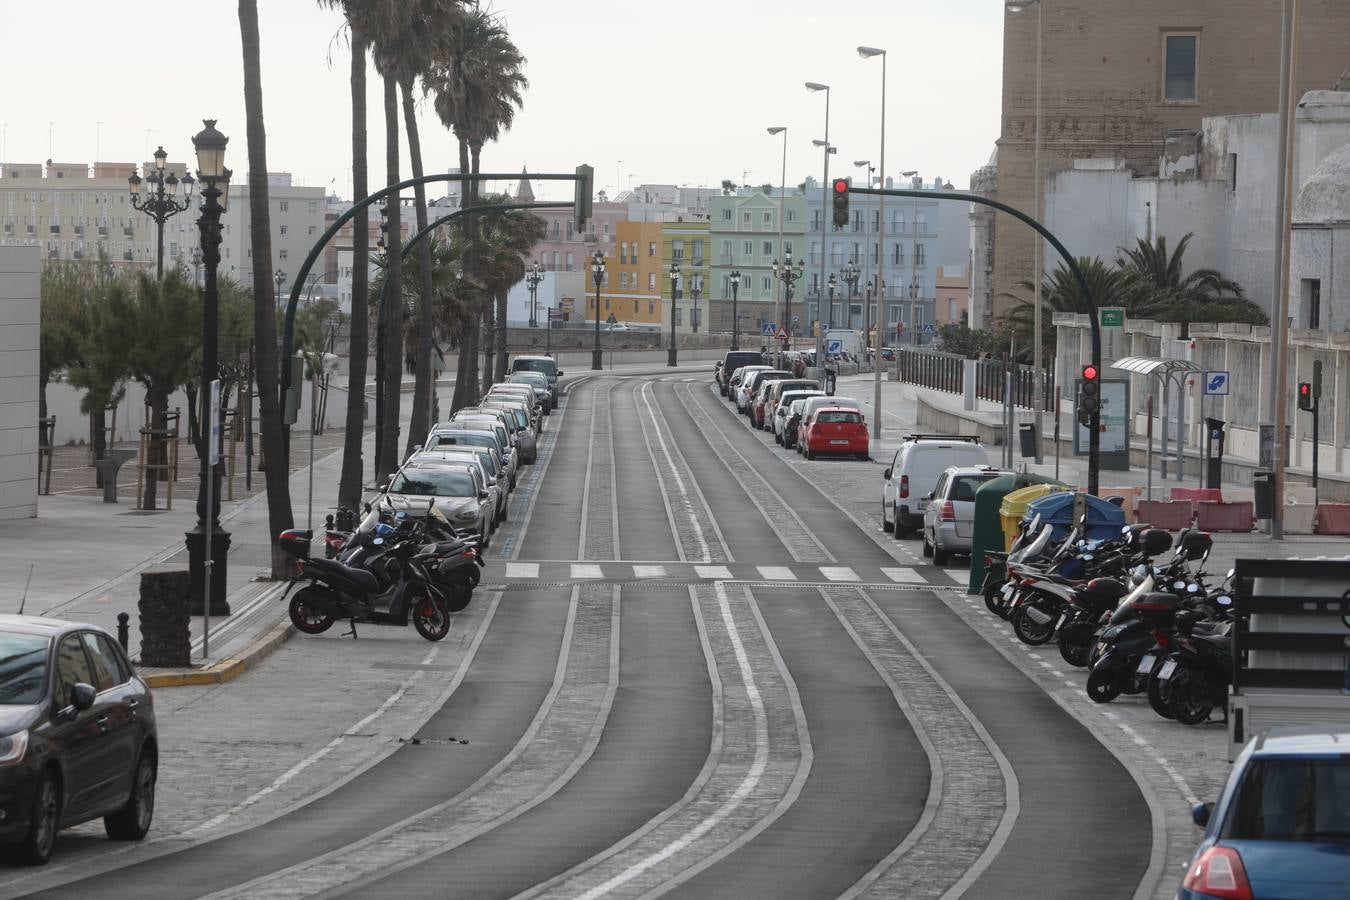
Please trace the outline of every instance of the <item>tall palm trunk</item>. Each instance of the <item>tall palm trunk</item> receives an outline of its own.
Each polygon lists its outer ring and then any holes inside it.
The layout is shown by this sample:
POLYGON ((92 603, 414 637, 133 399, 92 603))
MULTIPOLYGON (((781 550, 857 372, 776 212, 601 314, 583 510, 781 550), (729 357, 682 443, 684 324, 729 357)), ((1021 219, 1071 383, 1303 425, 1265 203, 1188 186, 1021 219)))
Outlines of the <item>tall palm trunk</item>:
POLYGON ((500 289, 496 298, 496 314, 495 318, 496 332, 496 358, 495 381, 505 381, 508 359, 507 337, 508 333, 507 315, 508 311, 508 292, 500 289))
MULTIPOLYGON (((381 303, 380 316, 384 329, 384 407, 385 417, 380 458, 384 472, 377 472, 377 482, 399 465, 398 443, 401 403, 402 339, 401 211, 399 197, 390 195, 385 201, 388 209, 386 242, 387 278, 391 281, 388 302, 381 303)), ((384 76, 384 110, 386 126, 386 183, 391 186, 399 182, 398 84, 393 76, 384 76)))
POLYGON ((250 232, 253 266, 254 326, 262 451, 267 462, 265 478, 271 540, 271 568, 273 578, 285 577, 288 558, 278 545, 276 536, 293 526, 293 515, 289 490, 288 452, 284 436, 279 398, 279 367, 272 274, 265 127, 262 101, 257 0, 239 0, 239 10, 243 55, 247 134, 247 168, 249 179, 250 232))
POLYGON ((496 332, 494 326, 494 308, 493 297, 489 292, 482 305, 481 328, 483 349, 482 364, 482 385, 485 390, 493 384, 493 378, 496 332))
MULTIPOLYGON (((477 316, 471 316, 460 340, 455 387, 450 411, 452 415, 460 409, 475 402, 478 396, 477 379, 477 316)), ((476 276, 476 239, 478 231, 475 216, 465 215, 463 231, 466 240, 466 248, 464 256, 464 273, 467 281, 476 276)), ((460 172, 471 173, 468 141, 460 137, 458 144, 460 172)), ((476 183, 462 181, 461 194, 463 209, 472 206, 477 192, 476 183)))
MULTIPOLYGON (((416 444, 423 441, 431 426, 430 415, 434 385, 432 365, 434 294, 432 267, 431 241, 424 237, 418 244, 421 294, 417 317, 418 346, 414 348, 415 366, 415 382, 410 427, 405 453, 410 454, 416 444)), ((404 123, 407 136, 413 178, 423 178, 423 167, 411 81, 400 84, 403 105, 404 123)), ((418 184, 415 188, 415 204, 417 228, 419 233, 429 225, 425 185, 418 184)))
MULTIPOLYGON (((353 218, 353 257, 352 290, 349 342, 349 377, 342 468, 339 487, 339 505, 355 510, 359 505, 363 480, 362 446, 365 426, 367 365, 369 348, 368 289, 369 244, 368 239, 368 210, 364 209, 353 218)), ((351 86, 352 110, 353 200, 358 203, 368 197, 366 121, 366 36, 354 26, 351 30, 351 86)))

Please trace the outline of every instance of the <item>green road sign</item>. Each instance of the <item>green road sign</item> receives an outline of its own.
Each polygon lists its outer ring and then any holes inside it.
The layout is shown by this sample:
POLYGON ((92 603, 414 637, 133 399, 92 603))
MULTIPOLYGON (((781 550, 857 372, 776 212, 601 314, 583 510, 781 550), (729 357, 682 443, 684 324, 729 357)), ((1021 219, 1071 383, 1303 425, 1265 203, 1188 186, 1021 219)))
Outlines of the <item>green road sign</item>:
POLYGON ((1125 323, 1125 312, 1123 308, 1104 308, 1100 310, 1100 324, 1104 327, 1123 327, 1125 323))

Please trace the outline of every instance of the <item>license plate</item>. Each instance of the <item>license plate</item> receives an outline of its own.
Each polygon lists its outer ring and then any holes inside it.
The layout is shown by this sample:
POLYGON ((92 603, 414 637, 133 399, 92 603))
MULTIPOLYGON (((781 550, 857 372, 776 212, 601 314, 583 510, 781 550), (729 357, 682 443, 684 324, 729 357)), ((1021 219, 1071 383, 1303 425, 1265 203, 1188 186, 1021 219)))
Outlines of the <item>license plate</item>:
POLYGON ((832 445, 846 445, 850 442, 845 439, 833 439, 828 442, 832 445))
POLYGON ((928 504, 926 500, 917 501, 916 508, 918 512, 922 512, 926 510, 928 504))
POLYGON ((1176 667, 1176 660, 1168 660, 1161 668, 1158 676, 1160 680, 1168 680, 1176 667))
POLYGON ((1151 672, 1155 661, 1154 657, 1151 655, 1144 655, 1141 659, 1137 669, 1137 674, 1147 674, 1151 672))
POLYGON ((1004 598, 1011 596, 1014 590, 1014 587, 1012 583, 1005 583, 1001 589, 1001 594, 1004 598))

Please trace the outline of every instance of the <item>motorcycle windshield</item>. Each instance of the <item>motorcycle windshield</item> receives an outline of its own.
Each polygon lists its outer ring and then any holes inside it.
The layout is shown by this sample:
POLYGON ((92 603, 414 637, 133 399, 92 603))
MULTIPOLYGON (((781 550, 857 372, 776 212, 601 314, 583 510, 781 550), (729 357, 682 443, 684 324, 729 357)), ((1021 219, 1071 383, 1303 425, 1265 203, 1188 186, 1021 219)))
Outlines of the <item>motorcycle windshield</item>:
POLYGON ((364 516, 357 529, 357 533, 368 533, 373 531, 380 521, 380 515, 378 509, 373 509, 364 516))
POLYGON ((1049 544, 1054 526, 1046 525, 1034 541, 1027 546, 1009 555, 1007 563, 1019 563, 1029 559, 1033 559, 1041 554, 1049 544))
POLYGON ((1111 618, 1112 624, 1117 624, 1124 618, 1128 617, 1124 612, 1132 602, 1141 598, 1146 594, 1152 592, 1154 584, 1154 576, 1148 575, 1132 591, 1121 598, 1111 618))

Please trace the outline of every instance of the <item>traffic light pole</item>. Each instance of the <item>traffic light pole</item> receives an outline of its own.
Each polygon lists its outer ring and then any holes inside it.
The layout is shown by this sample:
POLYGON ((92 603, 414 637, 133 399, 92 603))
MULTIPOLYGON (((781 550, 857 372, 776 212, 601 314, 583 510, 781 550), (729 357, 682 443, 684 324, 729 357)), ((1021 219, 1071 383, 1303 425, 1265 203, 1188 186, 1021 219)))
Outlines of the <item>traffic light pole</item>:
MULTIPOLYGON (((988 206, 1008 214, 1032 228, 1054 247, 1071 273, 1088 308, 1091 338, 1091 363, 1100 373, 1102 351, 1101 328, 1096 300, 1081 268, 1059 239, 1033 217, 1009 205, 978 195, 948 191, 907 189, 861 188, 851 187, 849 192, 870 195, 945 200, 988 206)), ((1089 432, 1088 469, 1088 493, 1096 495, 1099 489, 1100 454, 1100 408, 1093 412, 1089 432)))

